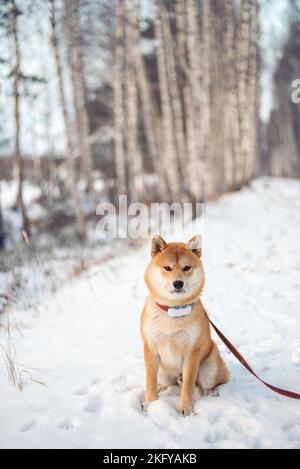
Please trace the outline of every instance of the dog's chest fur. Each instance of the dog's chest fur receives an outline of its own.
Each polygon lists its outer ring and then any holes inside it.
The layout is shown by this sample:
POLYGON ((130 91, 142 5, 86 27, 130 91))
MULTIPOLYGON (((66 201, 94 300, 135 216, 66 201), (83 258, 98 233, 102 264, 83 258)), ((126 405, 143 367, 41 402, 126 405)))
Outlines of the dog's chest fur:
POLYGON ((180 318, 170 318, 167 313, 154 310, 149 315, 144 326, 144 332, 147 339, 151 345, 156 350, 160 357, 161 363, 165 367, 173 369, 180 369, 182 365, 184 351, 194 343, 199 340, 201 331, 199 323, 190 319, 190 317, 180 318))

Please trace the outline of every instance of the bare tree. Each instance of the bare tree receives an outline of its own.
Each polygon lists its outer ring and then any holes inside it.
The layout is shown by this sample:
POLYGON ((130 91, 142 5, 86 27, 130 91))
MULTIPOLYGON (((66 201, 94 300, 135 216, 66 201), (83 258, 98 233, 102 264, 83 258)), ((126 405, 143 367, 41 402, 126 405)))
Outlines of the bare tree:
POLYGON ((247 109, 248 129, 248 139, 249 149, 245 163, 244 176, 243 183, 247 183, 254 177, 257 167, 257 126, 258 118, 257 111, 258 107, 257 103, 258 99, 258 55, 257 51, 258 45, 258 31, 259 9, 259 5, 258 0, 252 0, 251 34, 250 36, 249 53, 248 91, 247 89, 248 105, 247 109))
POLYGON ((200 100, 199 63, 197 55, 198 49, 197 45, 196 16, 195 5, 191 2, 176 0, 175 5, 176 32, 178 48, 179 65, 180 73, 180 80, 182 91, 183 108, 186 150, 183 157, 184 171, 186 178, 189 196, 192 201, 197 201, 203 196, 204 170, 202 163, 203 163, 200 152, 200 136, 201 128, 199 110, 200 100))
POLYGON ((267 132, 268 164, 267 169, 272 176, 300 178, 300 110, 299 103, 295 102, 291 99, 291 92, 293 92, 291 85, 298 75, 300 68, 300 9, 297 14, 293 9, 294 14, 291 20, 289 35, 280 60, 274 74, 274 92, 275 104, 271 114, 267 132))
POLYGON ((138 46, 136 50, 135 58, 136 74, 140 100, 141 104, 141 111, 145 132, 145 136, 147 144, 147 149, 153 168, 155 174, 158 180, 158 196, 163 200, 167 200, 167 186, 166 169, 160 160, 160 156, 162 153, 162 143, 161 120, 157 104, 153 95, 150 85, 141 48, 140 22, 138 20, 138 33, 137 42, 138 46))
POLYGON ((226 27, 224 43, 225 52, 224 83, 225 100, 224 117, 224 170, 225 172, 224 177, 227 189, 233 190, 235 182, 235 159, 238 158, 239 144, 239 116, 236 69, 236 49, 235 45, 236 27, 234 5, 231 0, 225 0, 224 4, 226 21, 226 27))
POLYGON ((210 38, 210 81, 211 85, 210 94, 210 131, 209 135, 208 172, 207 194, 210 198, 214 198, 226 190, 224 178, 224 156, 223 152, 224 138, 224 124, 223 117, 225 98, 224 91, 222 59, 224 51, 223 50, 222 24, 223 20, 223 5, 216 0, 209 1, 210 11, 210 26, 209 30, 210 38))
POLYGON ((56 9, 55 0, 49 0, 50 15, 51 31, 52 31, 51 38, 51 42, 56 66, 56 70, 58 81, 60 103, 63 115, 65 129, 66 141, 67 172, 67 183, 72 200, 73 201, 76 215, 77 229, 78 235, 80 239, 85 239, 85 220, 76 183, 76 174, 74 164, 71 133, 71 126, 69 120, 66 103, 63 79, 62 68, 59 53, 56 27, 56 9))
POLYGON ((17 196, 17 201, 22 217, 22 229, 29 235, 30 231, 30 227, 23 196, 23 181, 24 183, 23 164, 20 146, 20 78, 21 61, 18 32, 18 22, 17 18, 19 13, 14 0, 11 0, 10 5, 10 23, 14 55, 14 67, 12 75, 13 84, 14 112, 15 136, 14 172, 14 178, 17 184, 18 191, 17 196))
POLYGON ((163 21, 161 0, 155 0, 155 36, 157 40, 156 51, 161 105, 162 113, 163 143, 163 164, 165 164, 165 169, 167 173, 169 191, 174 201, 180 200, 180 190, 179 177, 173 126, 173 119, 171 103, 169 91, 169 87, 166 61, 164 47, 164 42, 162 24, 163 21))
POLYGON ((197 23, 197 15, 194 0, 186 0, 186 12, 187 56, 187 61, 188 67, 187 72, 189 75, 189 85, 187 89, 186 104, 186 118, 187 144, 189 156, 189 175, 191 199, 195 202, 204 197, 204 168, 202 164, 200 169, 200 163, 203 163, 200 153, 200 132, 199 125, 200 85, 199 52, 197 45, 199 41, 197 23))
POLYGON ((87 181, 88 193, 96 206, 96 199, 93 180, 93 163, 91 146, 89 142, 89 118, 87 109, 86 92, 81 47, 81 34, 79 8, 79 0, 72 0, 72 45, 74 52, 74 65, 73 69, 74 79, 76 83, 77 97, 76 102, 77 116, 80 139, 81 156, 83 164, 83 173, 87 181))
MULTIPOLYGON (((89 199, 95 202, 93 164, 111 181, 109 197, 120 193, 129 194, 133 201, 154 196, 159 200, 189 200, 195 202, 241 187, 255 177, 258 158, 257 134, 258 84, 258 0, 173 0, 151 0, 155 15, 145 18, 141 0, 96 0, 49 0, 51 19, 51 41, 61 110, 64 124, 65 156, 62 166, 66 169, 69 200, 73 202, 79 234, 83 238, 85 231, 85 217, 80 198, 78 179, 84 179, 89 199), (87 80, 87 70, 95 70, 96 82, 87 80), (90 136, 90 127, 98 129, 90 136), (152 173, 153 177, 147 178, 146 173, 152 173), (87 96, 91 98, 89 106, 87 96)), ((277 99, 289 118, 289 126, 281 122, 275 112, 271 120, 278 131, 279 144, 273 130, 269 132, 281 152, 284 145, 294 156, 282 163, 276 148, 272 150, 272 164, 277 172, 289 173, 296 164, 298 145, 290 126, 294 121, 294 110, 282 104, 284 96, 281 92, 277 99)), ((26 91, 27 78, 21 73, 13 75, 15 88, 16 128, 19 115, 20 87, 28 102, 27 128, 32 136, 31 149, 39 148, 39 132, 36 128, 32 88, 26 91)), ((53 154, 54 142, 51 121, 51 82, 45 82, 42 101, 48 151, 53 154)), ((47 78, 51 70, 45 53, 41 58, 43 74, 47 78)), ((50 42, 48 38, 49 32, 38 24, 36 28, 42 41, 50 42)), ((16 142, 20 154, 20 122, 16 142)), ((62 173, 52 166, 48 171, 55 174, 62 173)), ((22 159, 18 155, 15 159, 22 166, 22 159)), ((37 7, 30 9, 38 15, 37 7)))
POLYGON ((126 47, 126 84, 125 88, 127 119, 127 146, 129 170, 131 178, 130 189, 132 200, 138 200, 141 193, 142 187, 140 179, 142 178, 144 170, 143 165, 143 161, 139 146, 138 111, 138 90, 136 64, 136 56, 138 52, 139 42, 139 10, 137 0, 132 0, 127 3, 125 27, 126 47))
POLYGON ((124 24, 125 20, 125 5, 123 0, 118 0, 116 15, 116 34, 115 57, 114 93, 114 142, 116 177, 116 186, 119 194, 127 194, 126 168, 125 151, 124 130, 125 126, 124 105, 124 84, 125 62, 125 28, 124 24))
POLYGON ((210 60, 210 50, 211 52, 210 39, 211 17, 210 4, 209 0, 203 0, 202 3, 201 15, 202 21, 201 25, 200 56, 200 60, 201 74, 200 78, 201 82, 200 93, 200 118, 199 141, 199 148, 201 164, 201 176, 204 182, 204 193, 206 196, 210 183, 208 174, 210 169, 210 143, 211 121, 211 104, 210 83, 211 79, 210 60))
POLYGON ((236 161, 236 183, 239 188, 242 184, 245 167, 245 162, 249 157, 248 153, 249 151, 249 121, 247 117, 247 99, 249 56, 250 32, 251 6, 251 0, 242 0, 242 5, 241 22, 239 42, 238 61, 239 68, 238 83, 239 109, 240 122, 241 128, 240 139, 241 145, 239 154, 236 161))
POLYGON ((1 188, 1 184, 0 186, 0 251, 4 249, 5 245, 5 235, 3 218, 2 209, 2 199, 1 188))
POLYGON ((34 177, 35 181, 38 185, 42 186, 42 164, 40 155, 38 155, 37 142, 37 136, 34 111, 35 109, 35 99, 28 83, 25 80, 24 85, 24 95, 27 105, 28 130, 30 136, 31 146, 31 158, 33 163, 34 173, 34 177))
POLYGON ((162 11, 163 19, 162 23, 164 40, 165 40, 165 52, 167 69, 168 73, 169 89, 173 115, 174 125, 174 133, 177 155, 177 159, 180 169, 182 183, 188 186, 188 179, 186 169, 187 164, 186 160, 187 156, 187 148, 184 127, 184 118, 182 102, 179 87, 178 74, 175 50, 176 45, 171 32, 170 22, 165 7, 162 11))
POLYGON ((48 176, 49 180, 54 171, 55 167, 54 162, 54 149, 52 129, 52 117, 51 98, 51 94, 49 82, 50 81, 49 66, 49 59, 44 50, 43 45, 49 41, 48 35, 43 29, 39 20, 39 16, 36 14, 36 28, 38 33, 39 45, 39 53, 41 65, 41 70, 44 78, 43 85, 43 102, 45 126, 46 144, 47 163, 48 176))

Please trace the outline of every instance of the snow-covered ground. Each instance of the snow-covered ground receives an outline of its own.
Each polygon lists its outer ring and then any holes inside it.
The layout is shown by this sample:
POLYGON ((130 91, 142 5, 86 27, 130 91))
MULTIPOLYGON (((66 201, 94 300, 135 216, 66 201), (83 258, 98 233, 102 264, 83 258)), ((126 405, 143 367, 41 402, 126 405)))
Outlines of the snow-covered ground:
MULTIPOLYGON (((45 292, 38 307, 11 312, 11 318, 21 326, 12 332, 12 341, 18 363, 18 372, 24 386, 23 392, 18 392, 9 385, 3 358, 0 364, 0 447, 53 448, 300 448, 300 403, 274 394, 249 375, 220 343, 221 352, 231 371, 231 382, 220 389, 220 397, 201 398, 195 391, 194 415, 184 418, 176 413, 179 389, 174 387, 165 392, 145 415, 139 408, 144 394, 144 370, 141 340, 139 334, 139 317, 146 292, 142 275, 150 256, 148 245, 94 267, 77 279, 67 282, 55 293, 45 292), (45 386, 31 380, 41 380, 45 386)), ((203 300, 212 318, 247 358, 259 374, 273 384, 300 392, 300 182, 264 179, 255 182, 251 188, 224 197, 218 202, 207 206, 204 228, 204 262, 207 278, 203 300)), ((203 223, 199 220, 191 230, 203 232, 203 223)), ((0 337, 2 344, 6 344, 7 334, 3 328, 0 337)))

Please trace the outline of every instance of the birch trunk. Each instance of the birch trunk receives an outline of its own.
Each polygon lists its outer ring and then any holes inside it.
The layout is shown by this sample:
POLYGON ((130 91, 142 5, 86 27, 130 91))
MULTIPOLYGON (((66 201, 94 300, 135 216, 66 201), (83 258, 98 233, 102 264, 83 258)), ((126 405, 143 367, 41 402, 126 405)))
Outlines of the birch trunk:
POLYGON ((77 154, 76 150, 78 150, 78 156, 82 156, 82 145, 80 133, 78 110, 78 93, 77 82, 75 78, 74 68, 73 51, 73 36, 70 25, 70 12, 69 5, 70 7, 70 2, 66 0, 62 0, 62 13, 63 35, 63 43, 66 54, 68 72, 68 77, 70 76, 71 87, 72 105, 72 113, 67 112, 68 117, 70 140, 72 151, 73 157, 76 158, 77 154), (75 119, 73 119, 73 112, 75 113, 75 119), (72 116, 72 118, 70 118, 70 113, 72 116))
POLYGON ((187 51, 188 61, 189 85, 187 89, 186 129, 187 135, 187 141, 189 157, 189 166, 190 192, 192 201, 196 202, 204 198, 204 183, 203 179, 204 171, 203 159, 200 156, 200 144, 201 144, 199 128, 199 113, 200 97, 199 93, 200 87, 200 81, 198 49, 198 43, 196 17, 196 12, 194 0, 186 0, 187 23, 187 51))
POLYGON ((224 96, 222 61, 222 37, 220 33, 221 29, 220 24, 222 18, 218 9, 220 4, 215 0, 211 2, 210 38, 211 44, 211 74, 210 74, 212 86, 211 91, 211 124, 210 141, 209 164, 208 166, 210 182, 208 194, 210 198, 214 198, 225 191, 224 172, 224 156, 223 152, 224 140, 224 121, 223 117, 225 101, 224 96))
POLYGON ((14 67, 12 75, 12 82, 14 106, 15 143, 15 152, 13 166, 14 179, 17 185, 17 204, 21 213, 22 219, 22 228, 29 236, 30 232, 30 228, 23 196, 23 182, 24 177, 23 170, 23 164, 20 147, 20 97, 19 82, 21 62, 19 43, 17 15, 18 15, 17 8, 14 0, 11 1, 10 18, 10 23, 14 55, 14 67))
POLYGON ((178 77, 174 47, 174 43, 172 35, 169 21, 166 10, 162 8, 162 26, 163 36, 168 46, 166 49, 166 64, 168 72, 169 84, 169 90, 174 120, 174 126, 176 149, 177 159, 181 174, 183 185, 188 185, 188 178, 186 172, 186 161, 187 149, 184 130, 184 118, 181 98, 179 90, 178 77))
POLYGON ((187 37, 186 33, 187 27, 186 2, 186 0, 175 0, 175 12, 176 28, 176 32, 178 47, 178 52, 180 68, 180 75, 184 84, 186 84, 188 79, 187 74, 188 65, 187 60, 187 37))
POLYGON ((160 95, 162 115, 163 141, 164 145, 163 150, 167 168, 168 185, 173 201, 180 201, 180 187, 175 144, 174 132, 173 127, 171 102, 169 92, 169 87, 166 64, 164 46, 162 28, 162 8, 160 0, 155 0, 155 35, 157 42, 156 50, 159 84, 160 95))
POLYGON ((258 0, 252 0, 252 10, 251 35, 249 53, 249 65, 248 88, 247 94, 248 98, 247 118, 248 120, 248 142, 249 148, 246 155, 244 179, 244 183, 248 183, 252 178, 256 170, 257 142, 257 129, 258 113, 257 84, 258 80, 257 76, 258 72, 257 59, 258 25, 259 7, 258 0))
POLYGON ((89 141, 89 119, 87 107, 85 87, 84 73, 82 60, 81 43, 81 35, 79 9, 79 0, 72 0, 71 4, 72 6, 72 44, 74 51, 74 62, 73 71, 76 94, 75 99, 76 111, 78 123, 78 127, 80 138, 81 153, 83 173, 87 183, 88 193, 95 207, 96 205, 96 198, 93 179, 93 167, 92 150, 89 141))
POLYGON ((245 167, 245 163, 248 158, 249 146, 249 122, 247 118, 247 89, 248 77, 250 30, 250 0, 243 0, 242 4, 241 25, 239 41, 239 54, 238 58, 239 72, 239 81, 238 85, 239 101, 239 111, 241 130, 241 145, 239 155, 236 162, 236 178, 237 188, 242 186, 245 167))
POLYGON ((224 176, 227 190, 233 190, 235 182, 235 162, 238 157, 240 139, 239 124, 239 115, 237 87, 236 65, 237 61, 235 43, 236 31, 236 27, 234 7, 232 0, 225 0, 224 4, 225 10, 226 24, 225 39, 224 43, 225 51, 225 86, 226 100, 224 112, 225 130, 224 155, 225 171, 224 176))
POLYGON ((48 58, 44 52, 43 46, 45 41, 43 31, 41 25, 39 21, 39 17, 37 15, 37 22, 36 27, 38 32, 39 46, 39 52, 41 64, 41 68, 43 76, 45 80, 43 87, 43 102, 45 125, 46 140, 47 154, 47 176, 49 181, 55 170, 54 155, 54 150, 52 130, 52 124, 51 93, 49 83, 50 79, 49 75, 49 71, 48 58))
POLYGON ((145 132, 145 136, 147 143, 147 147, 154 171, 158 181, 158 193, 160 200, 167 201, 167 185, 166 170, 163 159, 162 148, 162 139, 160 118, 155 99, 152 93, 141 50, 141 44, 139 24, 138 25, 138 37, 137 41, 138 45, 135 57, 135 69, 136 73, 140 99, 142 108, 142 116, 145 132))
POLYGON ((129 168, 131 179, 130 190, 131 196, 131 200, 137 201, 141 192, 142 187, 143 167, 143 162, 138 141, 138 93, 136 67, 135 67, 138 43, 139 13, 137 0, 132 0, 129 5, 127 1, 127 11, 125 28, 126 40, 126 85, 125 89, 126 93, 127 125, 127 145, 129 168))
POLYGON ((1 185, 0 188, 0 252, 4 249, 5 245, 5 233, 3 220, 2 209, 2 202, 1 185))
POLYGON ((180 89, 182 90, 183 113, 184 125, 184 142, 186 150, 182 157, 181 164, 183 167, 184 180, 186 184, 186 189, 190 198, 194 198, 191 196, 190 183, 190 170, 191 166, 190 161, 190 146, 188 140, 188 136, 187 121, 190 121, 188 114, 190 100, 191 96, 190 89, 191 84, 190 84, 188 72, 188 62, 187 39, 187 23, 186 0, 175 0, 175 12, 176 32, 177 46, 178 50, 177 53, 179 65, 179 78, 178 80, 180 89))
POLYGON ((56 9, 55 0, 49 0, 50 17, 51 27, 51 40, 56 69, 57 79, 58 77, 58 83, 60 103, 63 115, 64 124, 65 128, 66 144, 67 170, 67 183, 69 191, 73 201, 75 210, 78 235, 80 239, 84 239, 86 234, 85 227, 85 218, 82 209, 79 195, 76 183, 76 175, 72 150, 71 127, 69 120, 66 104, 61 61, 60 60, 57 37, 56 27, 56 9))
POLYGON ((37 137, 35 121, 34 116, 34 99, 32 96, 30 88, 27 83, 24 83, 24 89, 27 105, 28 130, 30 137, 30 144, 31 150, 30 152, 33 165, 35 183, 41 187, 42 187, 42 183, 43 179, 42 174, 42 165, 40 156, 38 155, 37 144, 37 137))
POLYGON ((124 25, 125 15, 124 0, 118 0, 116 15, 116 35, 115 58, 114 94, 114 135, 116 182, 118 194, 127 194, 126 171, 124 132, 125 125, 124 106, 124 78, 125 56, 125 46, 124 25))
POLYGON ((175 4, 176 22, 177 37, 180 68, 182 80, 182 89, 184 108, 185 128, 186 150, 185 164, 186 168, 185 171, 187 175, 189 197, 192 202, 196 202, 200 197, 201 184, 199 172, 199 148, 196 144, 201 142, 197 141, 196 118, 194 96, 193 90, 195 90, 195 76, 191 67, 194 60, 196 51, 191 50, 195 45, 193 18, 191 21, 191 16, 193 8, 193 4, 187 4, 187 0, 176 0, 175 4))
POLYGON ((211 178, 209 177, 211 153, 210 142, 211 116, 211 102, 210 83, 211 79, 210 54, 211 48, 210 44, 211 34, 210 30, 211 26, 211 21, 210 0, 203 0, 202 3, 201 15, 202 19, 201 38, 200 42, 201 46, 200 51, 201 80, 200 97, 200 128, 199 133, 200 140, 199 147, 200 157, 203 173, 202 177, 204 186, 204 197, 206 197, 210 191, 211 182, 211 178))

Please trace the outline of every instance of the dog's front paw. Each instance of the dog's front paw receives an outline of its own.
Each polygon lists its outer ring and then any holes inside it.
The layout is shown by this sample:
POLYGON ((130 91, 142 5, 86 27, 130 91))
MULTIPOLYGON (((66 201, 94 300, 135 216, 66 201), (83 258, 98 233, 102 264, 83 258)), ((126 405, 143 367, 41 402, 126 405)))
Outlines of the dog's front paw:
POLYGON ((178 410, 179 414, 185 417, 189 416, 192 412, 192 407, 190 406, 180 406, 178 410))
POLYGON ((148 403, 144 401, 145 402, 141 402, 141 411, 145 413, 147 412, 149 405, 148 403))
POLYGON ((152 400, 146 400, 142 402, 141 403, 141 410, 146 413, 147 412, 149 408, 152 403, 153 402, 158 399, 154 399, 152 400))

